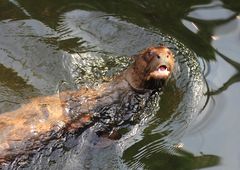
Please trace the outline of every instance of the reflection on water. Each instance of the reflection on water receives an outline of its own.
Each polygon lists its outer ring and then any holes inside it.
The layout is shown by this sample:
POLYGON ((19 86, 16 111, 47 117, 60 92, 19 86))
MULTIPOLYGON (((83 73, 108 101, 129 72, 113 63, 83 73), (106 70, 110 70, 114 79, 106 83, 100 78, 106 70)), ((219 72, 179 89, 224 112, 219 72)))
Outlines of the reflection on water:
POLYGON ((210 92, 210 95, 216 95, 221 93, 228 89, 232 84, 237 83, 240 81, 240 64, 229 58, 224 55, 218 51, 216 49, 216 53, 223 58, 226 62, 232 66, 232 68, 234 68, 236 73, 227 80, 222 86, 217 89, 210 92))
MULTIPOLYGON (((230 9, 223 8, 223 2, 219 1, 213 1, 212 3, 204 5, 196 6, 193 7, 191 12, 188 14, 187 19, 193 23, 191 24, 197 25, 201 25, 208 28, 209 35, 207 36, 213 40, 210 40, 216 54, 223 59, 224 59, 227 64, 231 65, 232 69, 233 67, 237 73, 233 74, 230 79, 225 81, 222 86, 210 93, 213 94, 218 94, 222 92, 227 89, 230 85, 234 83, 239 82, 239 64, 232 59, 227 56, 231 55, 234 59, 239 61, 239 59, 235 57, 239 54, 239 38, 236 39, 236 37, 239 33, 239 12, 235 12, 230 9), (204 23, 203 24, 203 20, 212 21, 210 24, 204 23), (227 55, 226 56, 222 50, 227 51, 227 55)), ((225 72, 228 72, 230 70, 226 70, 226 67, 224 67, 225 72)), ((204 28, 200 28, 200 30, 204 31, 204 28)), ((199 28, 196 26, 197 30, 199 28)))
POLYGON ((17 73, 13 71, 15 70, 9 69, 7 68, 2 65, 0 67, 1 78, 0 76, 0 97, 1 95, 0 104, 0 113, 3 113, 19 107, 20 103, 22 103, 26 98, 31 96, 35 96, 39 95, 39 94, 36 88, 35 90, 31 85, 26 84, 26 83, 21 77, 17 76, 17 73), (11 76, 11 80, 10 78, 11 76))
POLYGON ((238 136, 239 128, 238 102, 240 98, 239 94, 240 68, 239 52, 240 3, 235 1, 212 1, 206 0, 181 2, 177 1, 149 0, 142 2, 135 0, 112 1, 108 0, 102 2, 95 0, 88 2, 77 2, 73 0, 47 1, 14 0, 10 1, 2 0, 0 6, 0 113, 19 107, 19 103, 27 102, 29 97, 56 93, 61 82, 66 82, 67 86, 74 88, 85 86, 92 86, 107 80, 129 64, 129 56, 150 45, 161 43, 168 45, 176 54, 177 68, 171 80, 161 96, 156 98, 144 112, 153 114, 137 125, 133 126, 131 131, 118 141, 113 142, 99 141, 97 145, 93 145, 96 139, 89 129, 77 139, 79 144, 58 158, 61 154, 56 151, 50 157, 39 159, 33 163, 36 168, 55 168, 76 169, 82 167, 89 169, 99 168, 108 169, 198 169, 210 167, 214 169, 239 169, 238 156, 240 152, 237 148, 240 141, 238 136), (200 69, 196 57, 200 61, 202 68, 200 69), (202 78, 201 70, 205 74, 202 78))

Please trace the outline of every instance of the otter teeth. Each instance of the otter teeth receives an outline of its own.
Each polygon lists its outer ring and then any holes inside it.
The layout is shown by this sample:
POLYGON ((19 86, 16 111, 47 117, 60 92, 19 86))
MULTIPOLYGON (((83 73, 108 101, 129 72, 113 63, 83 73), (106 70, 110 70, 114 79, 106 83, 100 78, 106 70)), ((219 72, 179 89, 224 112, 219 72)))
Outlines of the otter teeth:
POLYGON ((158 69, 158 71, 168 71, 168 70, 167 66, 163 65, 161 65, 158 69))

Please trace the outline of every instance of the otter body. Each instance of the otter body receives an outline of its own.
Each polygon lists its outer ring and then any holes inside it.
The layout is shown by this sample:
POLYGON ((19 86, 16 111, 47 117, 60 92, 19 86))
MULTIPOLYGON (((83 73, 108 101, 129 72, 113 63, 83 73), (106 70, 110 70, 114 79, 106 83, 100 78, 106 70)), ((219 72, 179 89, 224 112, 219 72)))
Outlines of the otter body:
POLYGON ((61 137, 64 133, 70 133, 78 131, 86 126, 90 126, 102 119, 107 119, 103 116, 109 117, 108 113, 104 109, 116 104, 121 108, 121 114, 119 119, 123 119, 125 115, 127 120, 134 110, 129 104, 136 94, 143 94, 150 90, 161 88, 165 82, 170 76, 174 66, 174 58, 172 52, 164 46, 150 47, 134 57, 134 63, 121 74, 108 83, 103 84, 99 87, 95 89, 83 89, 76 91, 67 91, 51 96, 38 97, 33 99, 28 103, 23 105, 17 110, 1 114, 0 115, 0 165, 13 161, 17 157, 25 154, 29 154, 42 147, 51 140, 61 137))

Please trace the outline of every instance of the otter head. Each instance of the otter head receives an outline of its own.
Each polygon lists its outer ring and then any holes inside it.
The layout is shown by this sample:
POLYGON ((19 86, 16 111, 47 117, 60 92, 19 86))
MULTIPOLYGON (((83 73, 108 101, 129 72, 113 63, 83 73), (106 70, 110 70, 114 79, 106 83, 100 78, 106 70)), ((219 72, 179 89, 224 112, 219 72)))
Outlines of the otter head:
POLYGON ((128 81, 133 88, 138 89, 157 89, 162 87, 164 83, 170 76, 174 67, 174 56, 170 49, 162 45, 154 47, 152 47, 148 48, 139 54, 134 56, 135 61, 132 68, 132 71, 128 77, 128 81))

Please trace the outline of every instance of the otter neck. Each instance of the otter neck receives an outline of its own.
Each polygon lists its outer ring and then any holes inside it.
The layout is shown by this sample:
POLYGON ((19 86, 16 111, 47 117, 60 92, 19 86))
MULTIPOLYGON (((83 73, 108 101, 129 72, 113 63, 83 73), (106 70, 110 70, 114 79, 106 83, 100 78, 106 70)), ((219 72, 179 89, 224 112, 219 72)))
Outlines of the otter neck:
POLYGON ((139 70, 133 65, 126 70, 124 74, 126 80, 133 89, 138 92, 142 93, 146 92, 150 90, 157 90, 161 89, 164 85, 165 84, 165 80, 161 79, 159 80, 151 79, 147 80, 145 79, 145 75, 144 70, 139 70))
POLYGON ((139 70, 133 65, 134 66, 129 67, 126 71, 125 69, 124 76, 126 80, 133 89, 138 92, 145 92, 149 90, 145 88, 145 82, 146 80, 144 78, 144 72, 139 70))

